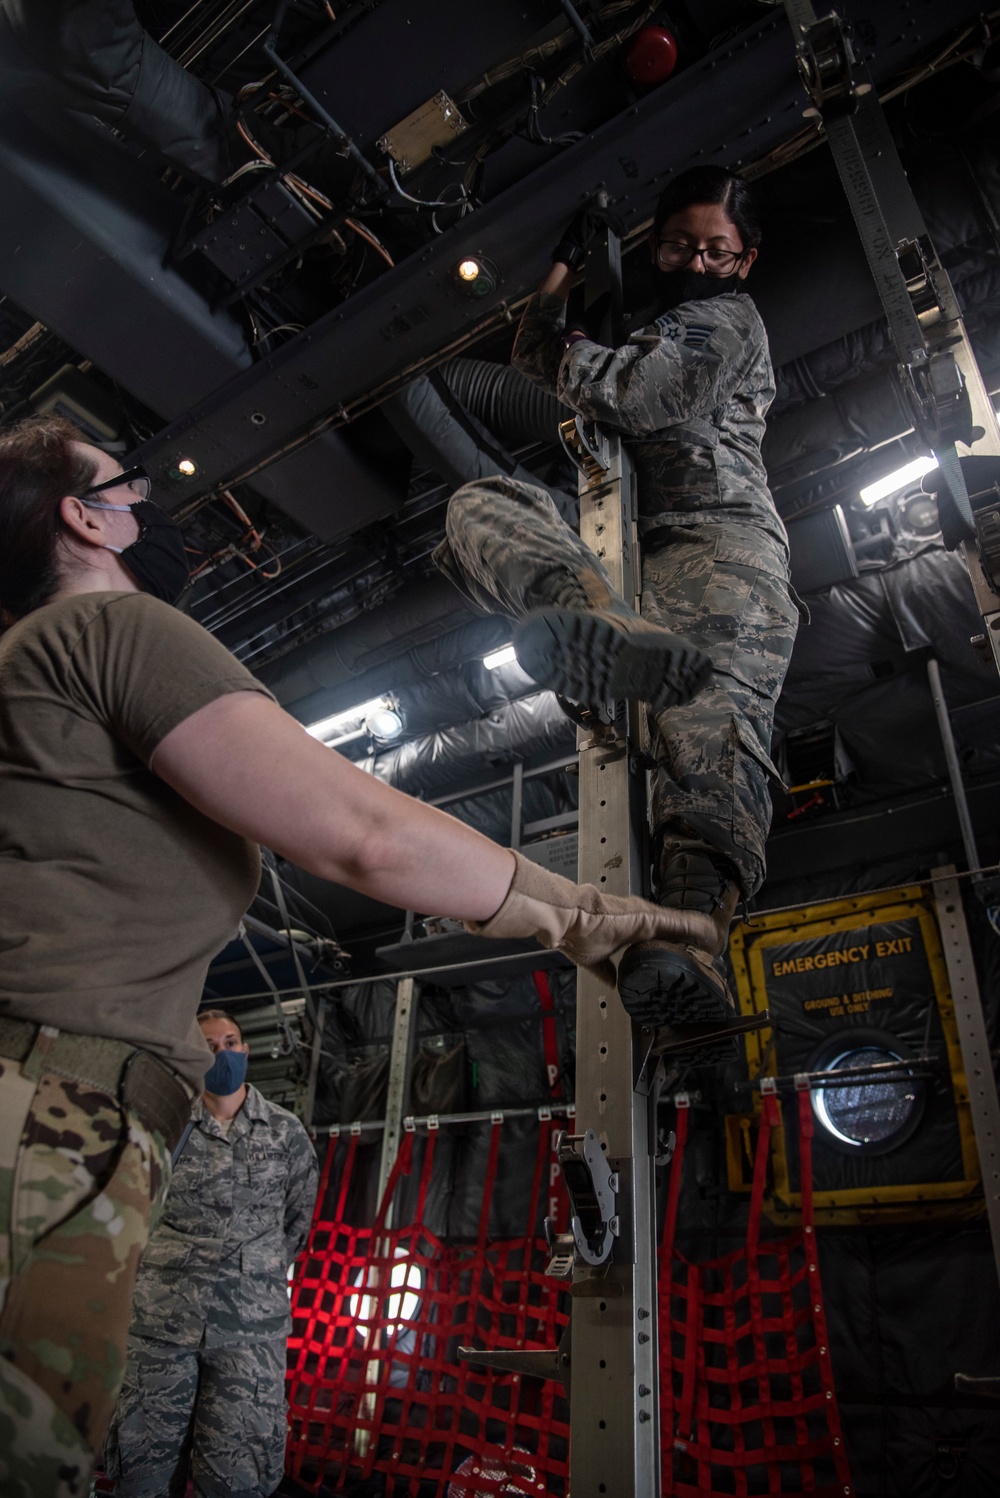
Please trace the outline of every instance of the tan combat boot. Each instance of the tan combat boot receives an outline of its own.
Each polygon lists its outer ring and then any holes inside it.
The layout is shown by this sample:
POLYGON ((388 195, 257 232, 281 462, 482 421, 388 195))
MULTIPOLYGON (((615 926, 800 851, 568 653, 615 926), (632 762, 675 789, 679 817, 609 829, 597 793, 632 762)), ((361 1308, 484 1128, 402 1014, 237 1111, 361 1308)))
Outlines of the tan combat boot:
POLYGON ((644 620, 615 595, 597 572, 584 572, 553 583, 554 601, 529 612, 515 627, 513 642, 519 664, 536 682, 573 702, 590 707, 612 700, 643 701, 658 711, 687 702, 705 683, 711 671, 710 658, 688 641, 644 620))
POLYGON ((704 946, 658 940, 636 943, 627 948, 619 964, 618 987, 625 1008, 636 1022, 650 1027, 707 1026, 723 1023, 734 1016, 736 1007, 720 959, 727 946, 730 925, 742 895, 735 870, 701 851, 674 852, 662 865, 659 903, 668 908, 700 912, 712 921, 713 935, 704 946))

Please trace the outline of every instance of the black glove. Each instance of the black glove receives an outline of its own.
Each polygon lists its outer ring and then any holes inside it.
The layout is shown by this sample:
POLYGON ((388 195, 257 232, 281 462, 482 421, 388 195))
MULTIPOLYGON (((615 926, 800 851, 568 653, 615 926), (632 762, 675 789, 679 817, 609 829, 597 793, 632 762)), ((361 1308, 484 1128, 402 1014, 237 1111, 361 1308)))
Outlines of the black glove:
POLYGON ((585 259, 587 246, 600 229, 608 225, 619 237, 622 232, 622 225, 615 215, 606 207, 590 202, 575 214, 552 252, 551 261, 564 263, 574 270, 579 269, 585 259))

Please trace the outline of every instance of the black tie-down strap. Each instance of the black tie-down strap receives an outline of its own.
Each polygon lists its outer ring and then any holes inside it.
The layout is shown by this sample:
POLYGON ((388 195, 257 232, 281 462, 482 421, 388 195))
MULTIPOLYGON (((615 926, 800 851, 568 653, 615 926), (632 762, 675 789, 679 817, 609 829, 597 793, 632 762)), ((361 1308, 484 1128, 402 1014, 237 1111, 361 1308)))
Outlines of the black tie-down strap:
MULTIPOLYGON (((994 589, 1000 592, 1000 456, 986 455, 971 455, 953 459, 967 496, 979 554, 986 574, 994 589)), ((957 514, 952 499, 954 486, 944 487, 949 476, 943 464, 925 476, 922 483, 926 492, 934 494, 937 500, 943 539, 948 549, 954 549, 966 539, 968 534, 961 516, 957 514)))

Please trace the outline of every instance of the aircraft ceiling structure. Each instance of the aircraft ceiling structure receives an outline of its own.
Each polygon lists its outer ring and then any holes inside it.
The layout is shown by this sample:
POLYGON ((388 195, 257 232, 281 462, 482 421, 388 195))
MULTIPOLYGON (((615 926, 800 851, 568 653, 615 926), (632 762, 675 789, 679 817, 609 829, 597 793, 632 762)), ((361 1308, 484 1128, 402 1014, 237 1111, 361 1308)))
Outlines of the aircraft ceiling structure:
MULTIPOLYGON (((471 8, 458 0, 143 1, 26 7, 0 0, 0 188, 6 212, 0 255, 0 421, 40 407, 75 412, 110 450, 138 452, 201 557, 189 607, 307 723, 390 694, 404 721, 396 743, 359 730, 341 747, 387 779, 427 794, 456 796, 572 750, 572 727, 514 666, 490 672, 482 659, 510 638, 505 621, 478 618, 431 566, 449 489, 476 472, 520 471, 544 483, 569 514, 576 482, 554 439, 558 413, 507 367, 518 308, 539 278, 565 219, 601 183, 627 230, 626 293, 637 308, 646 288, 644 236, 655 196, 671 173, 705 159, 739 166, 758 184, 767 234, 751 288, 769 328, 778 386, 765 453, 780 509, 791 525, 816 622, 801 635, 778 722, 790 743, 838 735, 849 774, 813 808, 781 804, 778 828, 797 833, 856 807, 921 796, 945 777, 920 652, 938 656, 969 774, 987 786, 996 769, 996 680, 965 642, 977 625, 970 595, 914 485, 868 509, 858 490, 914 455, 881 310, 826 150, 805 110, 784 10, 753 0, 585 3, 499 0, 471 8), (675 38, 677 67, 654 83, 630 76, 628 57, 647 27, 675 38), (817 583, 809 569, 825 546, 801 526, 842 506, 842 572, 817 583), (473 296, 456 272, 467 258, 482 267, 473 296)), ((1000 388, 1000 155, 997 144, 997 62, 988 20, 967 0, 854 0, 846 7, 937 246, 954 281, 991 390, 1000 388)), ((562 770, 525 788, 535 822, 570 814, 574 787, 562 770)), ((452 805, 496 836, 505 836, 507 788, 452 805)), ((355 900, 313 893, 338 931, 376 918, 355 900)))

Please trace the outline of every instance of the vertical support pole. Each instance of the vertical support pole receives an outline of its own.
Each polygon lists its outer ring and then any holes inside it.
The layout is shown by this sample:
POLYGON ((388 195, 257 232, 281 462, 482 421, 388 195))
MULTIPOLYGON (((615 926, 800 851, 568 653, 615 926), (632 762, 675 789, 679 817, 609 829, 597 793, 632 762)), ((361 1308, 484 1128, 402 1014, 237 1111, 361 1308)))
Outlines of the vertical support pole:
POLYGON ((319 1067, 322 1050, 322 1041, 326 1012, 327 1000, 323 999, 316 1003, 306 1092, 303 1107, 302 1122, 307 1129, 311 1128, 314 1116, 319 1067))
POLYGON ((933 656, 927 660, 928 678, 955 802, 968 868, 973 871, 980 867, 978 851, 963 780, 946 701, 944 697, 938 661, 933 656))
POLYGON ((523 791, 523 761, 517 760, 513 764, 512 783, 512 797, 510 846, 515 849, 520 849, 521 840, 523 791))
MULTIPOLYGON (((395 1014, 390 1056, 385 1119, 376 1201, 381 1204, 400 1145, 405 1105, 408 1101, 416 1027, 414 1023, 418 997, 412 976, 397 982, 395 1014)), ((360 1412, 366 1420, 374 1417, 377 1395, 372 1387, 384 1372, 377 1358, 366 1363, 365 1383, 369 1386, 360 1401, 360 1412)), ((354 1448, 363 1458, 368 1452, 372 1434, 367 1428, 359 1426, 355 1433, 354 1448)), ((387 1288, 379 1273, 373 1269, 368 1278, 368 1293, 374 1297, 387 1288)), ((384 1217, 384 1224, 387 1229, 393 1225, 394 1204, 389 1202, 384 1217)), ((375 1245, 376 1254, 384 1257, 388 1250, 388 1239, 380 1238, 375 1245)), ((369 1351, 376 1333, 372 1330, 365 1351, 369 1351)))
MULTIPOLYGON (((400 1144, 404 1112, 408 1097, 416 1028, 414 1022, 418 1002, 413 977, 400 979, 397 985, 395 1014, 389 1066, 385 1125, 380 1163, 377 1200, 381 1202, 400 1144)), ((385 1218, 386 1227, 391 1226, 392 1208, 391 1203, 385 1218)))
POLYGON ((1000 1104, 974 960, 962 903, 960 886, 953 865, 932 870, 938 920, 960 1044, 997 1272, 1000 1280, 1000 1104))
MULTIPOLYGON (((620 1183, 617 1206, 621 1227, 610 1262, 595 1270, 579 1265, 574 1272, 571 1326, 572 1370, 570 1460, 573 1498, 658 1498, 661 1488, 653 1149, 647 1097, 637 1092, 637 1035, 614 987, 581 970, 577 980, 576 1132, 593 1129, 620 1183)), ((640 728, 638 709, 618 705, 615 730, 580 737, 579 879, 619 896, 644 893, 645 774, 633 771, 628 739, 640 728)), ((634 483, 628 458, 617 435, 607 434, 610 467, 601 479, 581 484, 581 537, 602 559, 620 595, 632 604, 639 588, 634 519, 634 483)), ((603 235, 588 255, 586 299, 621 288, 617 240, 603 235)))

